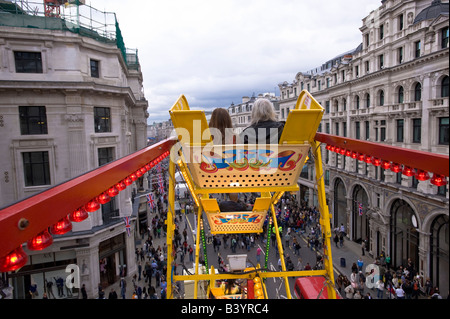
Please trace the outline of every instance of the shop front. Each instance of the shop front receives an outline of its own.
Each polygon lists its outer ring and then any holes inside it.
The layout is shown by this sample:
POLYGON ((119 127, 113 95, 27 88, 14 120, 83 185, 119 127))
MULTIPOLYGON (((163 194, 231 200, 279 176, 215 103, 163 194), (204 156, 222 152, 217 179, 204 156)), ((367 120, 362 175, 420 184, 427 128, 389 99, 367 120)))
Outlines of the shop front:
POLYGON ((127 275, 126 249, 125 232, 111 238, 107 239, 103 241, 99 244, 99 262, 100 278, 100 282, 103 288, 104 288, 114 283, 120 279, 120 277, 127 275))

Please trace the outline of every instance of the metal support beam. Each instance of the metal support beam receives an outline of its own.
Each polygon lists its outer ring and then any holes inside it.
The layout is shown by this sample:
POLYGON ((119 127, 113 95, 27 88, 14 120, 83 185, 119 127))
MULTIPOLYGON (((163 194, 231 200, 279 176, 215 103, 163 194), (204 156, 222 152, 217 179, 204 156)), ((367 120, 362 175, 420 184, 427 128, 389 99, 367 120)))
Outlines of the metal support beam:
POLYGON ((75 178, 50 188, 40 193, 4 208, 0 210, 0 256, 4 256, 30 239, 68 215, 128 176, 171 149, 177 140, 167 139, 100 167, 75 178), (25 220, 26 227, 18 227, 20 220, 25 220))

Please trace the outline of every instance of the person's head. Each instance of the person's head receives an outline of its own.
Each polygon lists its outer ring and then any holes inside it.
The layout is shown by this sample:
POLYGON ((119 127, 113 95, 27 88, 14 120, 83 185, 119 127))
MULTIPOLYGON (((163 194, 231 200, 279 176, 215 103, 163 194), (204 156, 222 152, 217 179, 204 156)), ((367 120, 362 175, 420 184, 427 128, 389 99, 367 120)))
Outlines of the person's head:
POLYGON ((232 129, 233 127, 231 118, 227 110, 226 110, 222 108, 215 108, 211 116, 209 124, 209 128, 212 129, 210 133, 214 136, 217 136, 219 132, 215 131, 215 133, 213 128, 214 128, 218 130, 220 132, 221 136, 222 143, 225 144, 225 139, 226 129, 228 128, 232 129))
POLYGON ((228 195, 230 200, 236 202, 238 201, 238 194, 236 193, 229 193, 228 195))
POLYGON ((251 125, 255 124, 259 122, 269 121, 277 121, 277 116, 274 110, 274 107, 271 101, 265 98, 261 98, 256 100, 253 106, 252 110, 252 114, 251 125))

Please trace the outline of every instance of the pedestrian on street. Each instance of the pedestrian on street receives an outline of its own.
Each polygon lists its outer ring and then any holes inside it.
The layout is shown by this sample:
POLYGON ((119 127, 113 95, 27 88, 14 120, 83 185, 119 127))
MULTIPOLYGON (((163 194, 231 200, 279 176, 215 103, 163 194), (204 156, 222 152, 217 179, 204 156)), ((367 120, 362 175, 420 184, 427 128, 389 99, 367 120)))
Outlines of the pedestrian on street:
POLYGON ((336 248, 338 248, 338 244, 339 240, 338 234, 336 233, 333 240, 335 243, 336 248))
POLYGON ((377 298, 379 299, 383 299, 384 289, 384 284, 382 280, 383 279, 379 279, 377 283, 377 298))
POLYGON ((365 249, 366 243, 364 239, 361 244, 362 256, 365 256, 365 249))
POLYGON ((262 249, 258 246, 257 250, 256 251, 256 259, 258 264, 260 264, 261 255, 262 251, 262 249))
POLYGON ((344 233, 341 231, 339 238, 340 247, 342 248, 343 247, 344 239, 344 233))

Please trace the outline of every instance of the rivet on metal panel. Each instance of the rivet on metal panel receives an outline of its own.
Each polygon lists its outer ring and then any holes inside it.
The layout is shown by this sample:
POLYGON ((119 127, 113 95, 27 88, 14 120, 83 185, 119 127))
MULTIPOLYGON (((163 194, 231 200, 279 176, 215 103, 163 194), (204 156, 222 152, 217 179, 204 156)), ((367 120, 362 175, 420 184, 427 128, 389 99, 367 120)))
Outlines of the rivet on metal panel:
POLYGON ((29 220, 28 220, 25 218, 21 218, 18 223, 18 227, 21 231, 22 230, 26 229, 29 225, 29 220))

